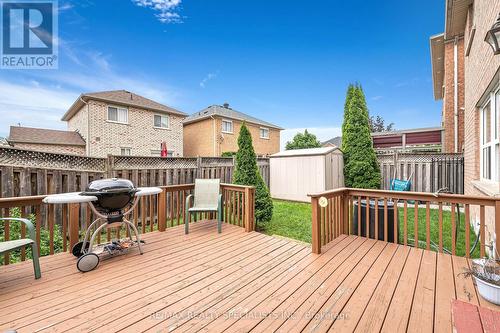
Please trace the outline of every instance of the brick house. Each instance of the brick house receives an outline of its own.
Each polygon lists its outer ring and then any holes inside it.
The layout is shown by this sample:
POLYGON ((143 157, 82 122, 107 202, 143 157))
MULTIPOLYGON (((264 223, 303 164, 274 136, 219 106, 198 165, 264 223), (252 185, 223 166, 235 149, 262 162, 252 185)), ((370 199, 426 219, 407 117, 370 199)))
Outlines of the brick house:
POLYGON ((82 136, 86 143, 86 155, 94 157, 104 157, 109 154, 118 155, 151 156, 159 156, 161 142, 166 141, 169 156, 183 156, 183 133, 182 121, 188 115, 179 111, 136 94, 123 90, 101 92, 82 94, 78 98, 63 116, 62 120, 68 122, 68 131, 77 131, 82 136))
POLYGON ((86 142, 78 132, 74 131, 51 130, 49 129, 34 128, 17 126, 11 126, 9 136, 7 139, 8 144, 14 148, 65 154, 80 155, 85 155, 86 151, 86 142))
POLYGON ((435 35, 430 38, 431 52, 432 72, 434 96, 435 100, 443 100, 442 109, 441 125, 444 129, 443 134, 443 144, 442 151, 446 153, 458 153, 463 151, 464 145, 464 73, 464 35, 452 33, 447 29, 445 33, 435 35))
MULTIPOLYGON (((463 66, 458 65, 458 71, 464 71, 458 77, 463 77, 464 115, 464 128, 465 194, 470 195, 495 196, 500 194, 500 55, 495 55, 489 44, 485 42, 485 36, 495 22, 500 10, 500 0, 446 0, 446 12, 444 40, 462 40, 458 47, 458 59, 463 58, 463 66)), ((494 210, 486 208, 486 246, 495 240, 494 210)), ((471 217, 475 224, 479 219, 479 210, 471 211, 471 217)))
POLYGON ((238 149, 237 141, 240 128, 243 121, 245 121, 249 129, 252 136, 253 144, 256 154, 260 156, 273 154, 280 151, 280 132, 283 128, 232 109, 227 103, 222 106, 217 105, 213 105, 186 118, 183 123, 184 129, 184 154, 186 157, 205 156, 220 156, 225 152, 236 152, 238 149))

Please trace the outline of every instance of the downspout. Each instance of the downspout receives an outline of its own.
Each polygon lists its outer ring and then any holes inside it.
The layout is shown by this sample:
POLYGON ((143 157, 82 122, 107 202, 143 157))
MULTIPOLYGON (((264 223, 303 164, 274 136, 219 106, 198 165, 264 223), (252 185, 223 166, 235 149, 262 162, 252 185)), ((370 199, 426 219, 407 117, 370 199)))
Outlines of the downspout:
POLYGON ((454 152, 458 154, 458 37, 455 37, 454 44, 454 152))
POLYGON ((210 117, 212 119, 213 127, 213 148, 214 156, 218 156, 217 153, 217 146, 216 129, 216 121, 212 114, 210 117))
POLYGON ((80 97, 80 100, 86 105, 87 113, 87 121, 86 146, 86 155, 90 157, 90 120, 89 107, 88 103, 84 101, 82 97, 80 97))

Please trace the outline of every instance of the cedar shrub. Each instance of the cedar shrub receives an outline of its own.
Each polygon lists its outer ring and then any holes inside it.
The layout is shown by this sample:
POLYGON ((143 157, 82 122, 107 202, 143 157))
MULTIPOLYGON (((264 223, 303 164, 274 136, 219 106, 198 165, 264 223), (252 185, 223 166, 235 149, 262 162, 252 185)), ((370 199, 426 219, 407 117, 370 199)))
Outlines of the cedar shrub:
POLYGON ((270 193, 258 169, 256 155, 252 143, 252 137, 245 123, 243 123, 240 130, 238 140, 238 151, 236 155, 236 164, 233 179, 233 183, 240 185, 255 186, 255 217, 258 222, 266 222, 271 220, 273 212, 273 203, 271 199, 270 193))
POLYGON ((381 180, 380 170, 375 151, 373 147, 369 122, 369 114, 364 93, 362 87, 357 84, 350 84, 347 91, 344 112, 344 119, 342 127, 342 149, 344 156, 344 180, 347 187, 358 188, 379 189, 381 180))

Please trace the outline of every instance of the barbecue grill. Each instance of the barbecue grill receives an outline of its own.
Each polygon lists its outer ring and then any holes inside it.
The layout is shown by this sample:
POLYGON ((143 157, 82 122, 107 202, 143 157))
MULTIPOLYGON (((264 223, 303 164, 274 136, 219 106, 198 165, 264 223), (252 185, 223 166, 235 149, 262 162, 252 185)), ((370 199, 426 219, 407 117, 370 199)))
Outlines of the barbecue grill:
POLYGON ((93 204, 94 208, 101 214, 109 217, 119 215, 121 215, 123 209, 133 202, 134 197, 137 190, 131 181, 124 179, 113 178, 111 179, 104 179, 91 182, 87 187, 85 191, 79 194, 83 196, 94 196, 98 199, 93 204))
POLYGON ((60 194, 47 196, 44 200, 45 203, 57 204, 66 203, 88 203, 93 212, 98 218, 88 226, 85 235, 84 240, 74 245, 72 249, 73 256, 78 257, 77 268, 83 272, 87 272, 97 267, 101 258, 126 253, 131 247, 138 247, 140 254, 143 253, 139 234, 135 225, 125 218, 128 215, 135 209, 139 201, 138 198, 148 195, 159 194, 162 190, 156 187, 142 188, 136 188, 132 182, 126 179, 111 178, 107 179, 96 180, 90 183, 86 188, 84 192, 60 194), (94 245, 96 236, 100 234, 101 230, 106 227, 120 227, 125 226, 128 232, 129 238, 114 240, 109 243, 94 245), (131 239, 133 234, 136 240, 131 239))

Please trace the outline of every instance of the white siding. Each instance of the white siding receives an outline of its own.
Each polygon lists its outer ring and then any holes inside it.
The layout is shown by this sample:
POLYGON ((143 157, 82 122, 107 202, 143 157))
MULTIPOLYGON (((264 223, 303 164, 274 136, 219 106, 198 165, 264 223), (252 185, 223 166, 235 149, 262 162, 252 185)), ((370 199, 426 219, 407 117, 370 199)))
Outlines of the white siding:
POLYGON ((310 202, 308 194, 320 192, 343 186, 343 158, 341 152, 337 150, 326 154, 314 155, 300 155, 300 151, 296 151, 298 156, 276 156, 270 158, 270 190, 272 198, 297 201, 310 202))

